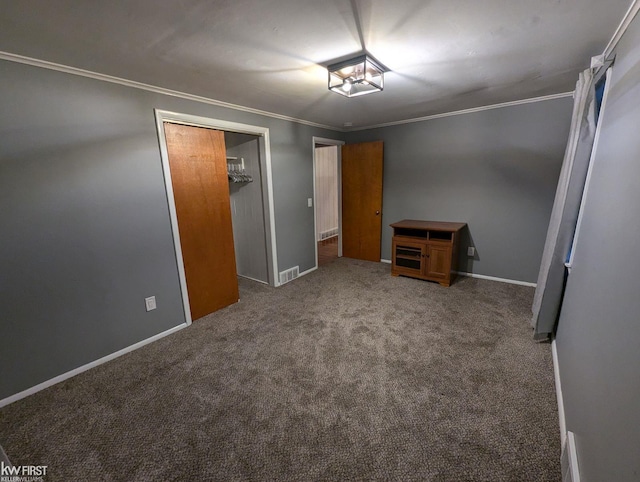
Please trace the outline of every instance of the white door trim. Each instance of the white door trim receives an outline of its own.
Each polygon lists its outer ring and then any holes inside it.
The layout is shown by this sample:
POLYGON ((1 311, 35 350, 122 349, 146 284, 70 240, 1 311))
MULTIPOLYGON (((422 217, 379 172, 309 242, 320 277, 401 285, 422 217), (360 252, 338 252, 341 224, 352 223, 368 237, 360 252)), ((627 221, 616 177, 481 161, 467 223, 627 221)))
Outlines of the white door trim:
POLYGON ((603 117, 612 81, 612 77, 613 67, 609 67, 606 72, 605 85, 599 116, 596 128, 592 150, 590 156, 589 163, 582 195, 571 247, 569 259, 565 264, 570 274, 573 266, 575 254, 578 244, 584 212, 592 176, 593 169, 595 168, 596 156, 598 152, 599 141, 603 122, 603 117))
POLYGON ((163 125, 164 122, 171 122, 186 125, 261 136, 265 146, 263 154, 265 161, 265 170, 268 202, 267 213, 265 213, 266 222, 269 233, 267 240, 268 247, 267 252, 273 268, 269 275, 269 283, 274 286, 279 286, 275 228, 271 158, 269 132, 268 128, 226 121, 187 114, 155 109, 156 124, 157 128, 162 165, 173 236, 184 310, 187 324, 192 323, 185 275, 173 189, 170 172, 168 155, 163 125))
MULTIPOLYGON (((313 194, 314 216, 314 242, 316 269, 318 266, 318 237, 317 224, 316 171, 316 145, 321 144, 329 146, 341 146, 345 144, 345 141, 338 140, 313 136, 312 139, 313 161, 313 194)), ((339 240, 338 249, 338 256, 342 257, 342 190, 341 167, 341 149, 337 148, 337 155, 338 183, 338 236, 339 240)))

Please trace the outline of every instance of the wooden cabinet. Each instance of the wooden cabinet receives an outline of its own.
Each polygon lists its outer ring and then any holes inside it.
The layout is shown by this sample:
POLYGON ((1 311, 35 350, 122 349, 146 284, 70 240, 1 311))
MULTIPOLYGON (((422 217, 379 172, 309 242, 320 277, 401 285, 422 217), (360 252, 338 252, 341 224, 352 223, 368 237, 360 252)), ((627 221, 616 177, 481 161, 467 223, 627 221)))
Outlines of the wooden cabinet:
POLYGON ((396 276, 403 275, 438 282, 444 286, 449 286, 454 279, 457 266, 459 233, 467 225, 464 223, 436 222, 413 220, 404 220, 390 225, 394 231, 392 243, 392 275, 396 276))

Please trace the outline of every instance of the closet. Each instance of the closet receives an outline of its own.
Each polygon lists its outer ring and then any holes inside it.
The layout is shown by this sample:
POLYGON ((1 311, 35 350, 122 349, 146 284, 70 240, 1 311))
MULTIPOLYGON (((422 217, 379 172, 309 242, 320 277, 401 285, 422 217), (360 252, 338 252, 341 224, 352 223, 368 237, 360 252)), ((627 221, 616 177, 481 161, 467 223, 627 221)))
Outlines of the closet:
POLYGON ((260 157, 260 136, 229 132, 208 128, 163 122, 168 161, 191 316, 195 320, 238 301, 239 295, 237 275, 265 283, 269 282, 263 186, 260 157))
POLYGON ((224 137, 226 148, 226 160, 229 180, 230 202, 237 273, 240 276, 264 283, 268 283, 268 270, 264 201, 261 170, 259 136, 230 132, 225 132, 224 137))

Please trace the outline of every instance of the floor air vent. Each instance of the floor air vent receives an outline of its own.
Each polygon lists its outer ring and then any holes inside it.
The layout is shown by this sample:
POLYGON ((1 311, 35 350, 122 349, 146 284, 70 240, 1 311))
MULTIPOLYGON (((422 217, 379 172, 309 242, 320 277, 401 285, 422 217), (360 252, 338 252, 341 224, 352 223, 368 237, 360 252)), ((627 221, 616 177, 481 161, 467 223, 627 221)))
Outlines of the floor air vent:
POLYGON ((280 283, 281 285, 289 282, 295 279, 299 276, 299 265, 284 271, 280 272, 280 283))

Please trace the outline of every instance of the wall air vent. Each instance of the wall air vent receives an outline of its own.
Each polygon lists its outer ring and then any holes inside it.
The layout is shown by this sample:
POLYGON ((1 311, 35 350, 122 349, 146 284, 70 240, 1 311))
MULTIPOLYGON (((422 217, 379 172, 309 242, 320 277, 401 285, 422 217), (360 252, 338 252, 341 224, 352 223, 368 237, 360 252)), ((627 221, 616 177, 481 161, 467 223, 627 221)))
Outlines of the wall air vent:
POLYGON ((320 233, 320 240, 322 240, 330 238, 338 235, 338 228, 333 228, 333 229, 325 231, 320 233))

